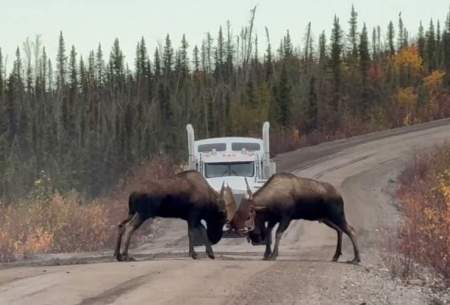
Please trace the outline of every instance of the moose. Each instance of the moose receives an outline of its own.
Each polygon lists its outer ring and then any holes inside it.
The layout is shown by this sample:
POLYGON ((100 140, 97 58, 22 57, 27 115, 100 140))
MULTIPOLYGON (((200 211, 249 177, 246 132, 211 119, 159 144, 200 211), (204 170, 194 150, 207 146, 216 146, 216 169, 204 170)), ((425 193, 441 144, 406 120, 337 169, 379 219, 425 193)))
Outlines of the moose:
POLYGON ((282 234, 288 227, 292 220, 299 219, 322 222, 337 231, 337 248, 332 260, 336 262, 342 253, 342 233, 347 234, 353 244, 354 256, 352 263, 360 263, 360 256, 354 229, 347 223, 344 212, 344 202, 342 197, 332 185, 311 179, 298 177, 289 173, 279 173, 273 175, 262 187, 253 194, 247 182, 247 194, 242 200, 230 223, 231 229, 243 235, 247 235, 252 244, 261 244, 265 242, 265 247, 264 259, 276 259, 282 234), (272 230, 277 223, 279 224, 275 235, 275 243, 273 251, 271 250, 272 238, 272 230))
POLYGON ((130 242, 131 236, 145 220, 156 217, 173 218, 180 218, 187 221, 188 226, 189 248, 189 255, 195 260, 198 256, 194 249, 194 231, 200 231, 207 254, 209 258, 214 259, 214 253, 210 244, 216 244, 222 237, 223 231, 223 227, 227 219, 226 210, 226 205, 224 197, 225 188, 223 184, 220 193, 212 189, 202 175, 196 171, 191 170, 182 172, 172 177, 155 181, 148 185, 145 192, 134 192, 130 194, 128 204, 129 209, 127 218, 118 225, 118 236, 114 256, 119 261, 129 261, 134 259, 128 255, 128 250, 130 242), (121 254, 121 242, 124 237, 124 248, 121 254), (207 228, 204 227, 200 220, 205 220, 207 228))

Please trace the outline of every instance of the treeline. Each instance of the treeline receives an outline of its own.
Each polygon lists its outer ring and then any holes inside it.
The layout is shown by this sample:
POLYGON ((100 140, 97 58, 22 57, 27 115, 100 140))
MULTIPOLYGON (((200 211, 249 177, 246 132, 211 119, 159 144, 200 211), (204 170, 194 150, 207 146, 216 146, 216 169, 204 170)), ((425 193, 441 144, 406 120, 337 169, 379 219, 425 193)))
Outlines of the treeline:
POLYGON ((80 56, 74 46, 67 47, 61 32, 56 61, 50 60, 38 36, 34 41, 28 40, 17 50, 11 71, 7 73, 0 49, 0 198, 7 201, 29 194, 36 189, 65 192, 73 189, 89 196, 96 196, 106 191, 127 173, 129 168, 158 154, 168 154, 176 158, 186 158, 185 123, 193 123, 198 137, 259 134, 262 121, 270 120, 274 131, 289 137, 300 138, 317 134, 334 135, 351 135, 365 131, 404 125, 450 115, 450 14, 443 25, 433 19, 426 27, 420 24, 417 35, 412 35, 404 28, 401 14, 396 25, 391 21, 385 30, 380 27, 369 29, 358 21, 357 12, 352 8, 348 25, 344 26, 336 16, 329 36, 322 32, 316 39, 309 23, 301 47, 295 47, 288 30, 279 45, 272 45, 267 27, 265 37, 257 37, 254 28, 255 9, 251 13, 250 23, 235 34, 229 23, 219 29, 217 36, 208 33, 200 46, 190 46, 184 35, 176 48, 168 34, 163 46, 150 51, 143 37, 137 44, 134 67, 128 67, 117 38, 108 56, 100 45, 86 57, 80 56))

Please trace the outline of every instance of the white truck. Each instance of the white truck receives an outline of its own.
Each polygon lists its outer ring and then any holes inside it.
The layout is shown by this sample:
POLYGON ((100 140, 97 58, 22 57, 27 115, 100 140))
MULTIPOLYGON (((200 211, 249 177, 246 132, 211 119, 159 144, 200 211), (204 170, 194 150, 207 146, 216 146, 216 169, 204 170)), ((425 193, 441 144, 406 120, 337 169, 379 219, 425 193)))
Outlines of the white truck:
POLYGON ((253 192, 262 186, 276 171, 276 165, 274 161, 270 159, 269 136, 269 132, 270 126, 269 122, 264 122, 262 130, 262 139, 247 137, 223 137, 195 140, 195 135, 194 130, 191 124, 186 125, 188 142, 188 169, 198 170, 216 191, 220 191, 222 183, 228 184, 232 189, 237 204, 239 205, 241 197, 245 194, 247 188, 245 180, 246 178, 250 187, 253 192))

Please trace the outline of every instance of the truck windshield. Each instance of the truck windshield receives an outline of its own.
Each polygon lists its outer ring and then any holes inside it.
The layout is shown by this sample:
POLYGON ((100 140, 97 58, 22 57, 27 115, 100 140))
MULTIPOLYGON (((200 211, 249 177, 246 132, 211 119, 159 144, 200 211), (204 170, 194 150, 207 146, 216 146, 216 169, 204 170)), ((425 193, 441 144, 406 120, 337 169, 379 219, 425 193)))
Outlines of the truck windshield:
POLYGON ((238 163, 205 163, 205 174, 206 178, 222 177, 227 176, 231 176, 254 177, 254 166, 253 162, 242 162, 238 163))

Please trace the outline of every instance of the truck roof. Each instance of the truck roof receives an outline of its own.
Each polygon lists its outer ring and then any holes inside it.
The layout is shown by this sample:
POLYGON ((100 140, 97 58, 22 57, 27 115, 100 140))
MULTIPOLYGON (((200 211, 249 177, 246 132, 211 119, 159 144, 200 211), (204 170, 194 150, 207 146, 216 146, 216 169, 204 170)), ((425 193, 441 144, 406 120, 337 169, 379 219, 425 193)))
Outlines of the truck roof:
POLYGON ((262 144, 263 140, 258 138, 246 137, 215 137, 217 138, 212 138, 197 140, 194 142, 196 145, 203 144, 224 143, 231 143, 236 142, 243 143, 247 142, 252 143, 257 143, 262 144))

